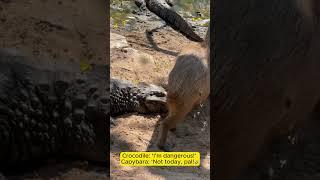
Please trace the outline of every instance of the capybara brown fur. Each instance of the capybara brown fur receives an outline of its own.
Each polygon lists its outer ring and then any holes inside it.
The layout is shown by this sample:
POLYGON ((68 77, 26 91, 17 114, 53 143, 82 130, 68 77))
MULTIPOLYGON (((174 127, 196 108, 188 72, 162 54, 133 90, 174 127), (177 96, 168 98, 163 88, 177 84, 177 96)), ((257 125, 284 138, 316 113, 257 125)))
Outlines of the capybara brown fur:
POLYGON ((206 36, 206 40, 202 43, 193 44, 187 47, 181 51, 176 60, 175 65, 169 75, 168 81, 167 92, 167 99, 168 115, 163 121, 161 125, 160 134, 160 138, 157 146, 161 149, 165 149, 165 145, 167 137, 168 131, 175 128, 178 123, 183 120, 188 113, 196 106, 200 105, 208 96, 210 92, 210 77, 209 50, 208 45, 210 38, 209 29, 206 36))

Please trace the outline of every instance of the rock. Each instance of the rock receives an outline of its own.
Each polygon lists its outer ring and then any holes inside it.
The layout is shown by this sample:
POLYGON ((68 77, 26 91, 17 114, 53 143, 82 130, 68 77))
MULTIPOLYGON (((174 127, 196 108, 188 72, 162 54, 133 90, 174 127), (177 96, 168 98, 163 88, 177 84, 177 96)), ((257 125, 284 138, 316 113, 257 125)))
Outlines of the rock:
POLYGON ((131 48, 124 48, 121 50, 125 53, 132 54, 137 54, 138 52, 138 50, 131 48))
POLYGON ((210 19, 206 19, 198 21, 197 22, 196 24, 199 26, 203 26, 208 25, 208 24, 210 21, 210 19))
POLYGON ((126 38, 124 36, 114 33, 110 33, 110 47, 111 49, 115 48, 119 48, 128 47, 128 44, 126 38))
POLYGON ((193 26, 197 26, 195 27, 199 26, 203 27, 207 25, 210 21, 210 19, 206 19, 195 21, 190 20, 192 19, 188 19, 188 22, 193 26))
POLYGON ((136 52, 134 55, 134 60, 138 62, 135 64, 139 65, 143 65, 141 66, 148 65, 149 69, 150 67, 154 68, 155 66, 155 64, 154 59, 152 55, 140 52, 136 52))

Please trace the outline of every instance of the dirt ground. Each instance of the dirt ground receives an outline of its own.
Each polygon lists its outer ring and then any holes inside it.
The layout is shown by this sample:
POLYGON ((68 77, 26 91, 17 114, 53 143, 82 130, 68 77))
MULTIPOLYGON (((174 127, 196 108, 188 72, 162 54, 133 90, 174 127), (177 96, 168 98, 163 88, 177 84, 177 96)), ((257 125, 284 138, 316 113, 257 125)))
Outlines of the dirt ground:
POLYGON ((15 48, 24 53, 35 57, 48 58, 54 60, 86 61, 105 64, 106 45, 105 36, 105 24, 101 24, 105 21, 106 16, 103 14, 104 10, 100 7, 106 4, 91 3, 87 0, 74 0, 68 1, 50 0, 0 0, 0 47, 15 48))
MULTIPOLYGON (((172 151, 196 151, 201 153, 201 163, 200 167, 124 167, 119 165, 119 153, 125 151, 160 151, 154 146, 158 136, 159 123, 163 118, 159 115, 150 115, 128 114, 117 118, 115 126, 111 128, 110 136, 111 146, 111 152, 110 156, 111 162, 111 179, 206 179, 210 179, 210 148, 209 109, 209 103, 207 102, 201 107, 195 108, 188 116, 184 122, 178 126, 175 134, 171 132, 168 137, 168 143, 173 146, 172 151)), ((134 83, 141 82, 147 82, 166 87, 167 77, 175 62, 175 58, 181 49, 193 43, 175 31, 168 27, 157 28, 159 26, 153 26, 147 23, 141 23, 139 30, 133 31, 126 31, 122 29, 112 29, 111 32, 125 36, 128 43, 127 47, 111 49, 111 77, 128 80, 134 83), (154 30, 152 36, 148 31, 154 30)))
MULTIPOLYGON (((0 48, 15 48, 27 55, 40 58, 47 58, 56 61, 78 61, 88 63, 97 63, 106 64, 106 41, 105 30, 106 24, 104 24, 106 16, 105 11, 100 8, 105 7, 104 1, 76 0, 65 1, 53 0, 0 0, 0 48)), ((78 161, 74 162, 49 162, 42 167, 31 172, 11 176, 7 179, 97 179, 108 179, 106 169, 101 167, 95 167, 85 161, 78 161)))

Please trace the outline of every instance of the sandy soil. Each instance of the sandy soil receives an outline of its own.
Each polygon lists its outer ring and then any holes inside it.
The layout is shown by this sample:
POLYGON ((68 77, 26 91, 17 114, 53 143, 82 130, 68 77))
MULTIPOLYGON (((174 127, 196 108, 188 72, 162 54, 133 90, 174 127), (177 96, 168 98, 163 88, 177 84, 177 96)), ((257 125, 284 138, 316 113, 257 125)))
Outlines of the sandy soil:
POLYGON ((105 12, 102 8, 105 4, 90 3, 88 0, 72 0, 68 1, 50 0, 4 0, 0 2, 0 47, 16 48, 28 55, 31 55, 35 57, 48 58, 56 60, 67 60, 76 61, 85 60, 89 62, 101 63, 105 64, 106 45, 105 38, 105 24, 104 24, 106 16, 102 13, 105 12))
MULTIPOLYGON (((184 123, 179 125, 175 134, 170 132, 167 142, 173 146, 172 151, 196 151, 201 153, 201 167, 124 167, 119 165, 119 154, 123 151, 160 151, 154 146, 158 136, 159 124, 163 118, 159 115, 150 115, 128 114, 117 118, 115 126, 111 128, 111 152, 110 156, 111 162, 111 179, 210 179, 210 146, 209 113, 209 104, 207 101, 203 107, 199 107, 195 109, 189 114, 184 123)), ((138 31, 125 31, 121 29, 112 29, 111 32, 125 36, 128 43, 128 47, 111 49, 111 77, 125 79, 135 83, 138 82, 146 82, 161 85, 165 87, 167 81, 167 77, 175 62, 175 58, 182 48, 188 46, 192 42, 170 28, 166 27, 160 28, 155 31, 152 36, 147 32, 158 27, 142 22, 138 31)))
MULTIPOLYGON (((105 10, 100 8, 105 7, 104 1, 76 0, 63 1, 55 0, 0 0, 0 48, 15 48, 27 55, 35 57, 52 59, 54 61, 78 61, 88 63, 97 63, 106 64, 106 38, 105 34, 106 20, 105 10)), ((93 166, 87 162, 49 162, 40 168, 28 173, 7 177, 10 179, 108 179, 106 170, 101 167, 93 166)))

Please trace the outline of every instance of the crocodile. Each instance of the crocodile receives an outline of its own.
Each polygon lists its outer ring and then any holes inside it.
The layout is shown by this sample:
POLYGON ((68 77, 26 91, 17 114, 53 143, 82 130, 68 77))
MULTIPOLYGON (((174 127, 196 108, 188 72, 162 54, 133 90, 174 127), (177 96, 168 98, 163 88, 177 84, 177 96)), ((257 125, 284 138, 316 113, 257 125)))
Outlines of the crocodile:
POLYGON ((169 26, 176 31, 180 33, 190 40, 196 42, 202 42, 205 40, 199 36, 194 30, 190 23, 182 17, 175 11, 171 8, 174 4, 169 0, 145 0, 143 1, 140 0, 135 2, 140 2, 138 6, 142 6, 144 5, 149 11, 153 13, 166 22, 166 25, 169 26))
POLYGON ((30 58, 13 49, 0 49, 0 171, 6 171, 16 167, 27 167, 32 163, 52 157, 64 157, 89 160, 89 161, 107 163, 108 141, 108 119, 110 115, 114 116, 135 111, 139 113, 158 112, 166 111, 165 98, 166 93, 164 89, 154 85, 143 83, 135 85, 123 80, 113 79, 109 80, 109 65, 92 65, 90 70, 81 72, 79 64, 52 60, 30 58))
POLYGON ((110 99, 111 104, 110 109, 110 115, 113 117, 119 115, 133 112, 137 112, 141 114, 154 113, 163 113, 167 112, 166 101, 166 92, 164 88, 155 85, 142 82, 136 85, 133 84, 128 81, 111 78, 110 83, 110 92, 111 90, 110 99))
POLYGON ((18 51, 11 49, 0 49, 0 170, 6 170, 12 167, 23 166, 29 166, 31 162, 34 162, 50 156, 54 157, 59 156, 63 156, 88 160, 98 162, 107 162, 107 139, 108 135, 107 131, 108 123, 107 119, 110 113, 109 96, 108 67, 104 65, 93 65, 91 70, 87 72, 81 72, 80 68, 75 68, 76 64, 50 61, 42 59, 33 59, 23 55, 18 51))

